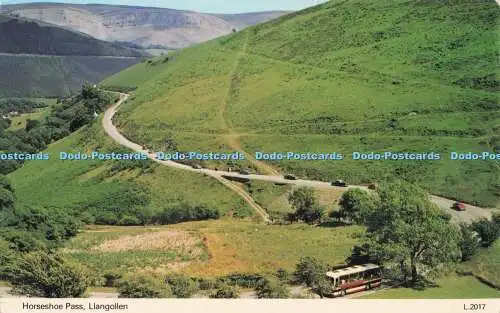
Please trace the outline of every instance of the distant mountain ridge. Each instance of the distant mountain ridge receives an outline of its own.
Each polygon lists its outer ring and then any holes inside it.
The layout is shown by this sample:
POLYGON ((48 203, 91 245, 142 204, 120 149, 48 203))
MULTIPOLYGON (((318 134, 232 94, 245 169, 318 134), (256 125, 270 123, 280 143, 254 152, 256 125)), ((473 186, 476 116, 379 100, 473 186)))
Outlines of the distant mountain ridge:
POLYGON ((156 45, 175 49, 182 48, 228 34, 234 29, 238 29, 271 20, 289 12, 279 11, 233 14, 210 14, 162 8, 91 4, 32 3, 28 4, 5 5, 0 7, 0 12, 8 14, 42 21, 75 30, 92 36, 98 39, 114 42, 128 42, 146 47, 156 45))
POLYGON ((0 73, 0 97, 53 97, 62 96, 79 89, 84 81, 97 82, 138 62, 143 58, 144 52, 121 46, 122 45, 99 40, 85 34, 80 33, 57 26, 29 20, 0 15, 0 73))
POLYGON ((110 56, 133 57, 142 57, 143 53, 111 43, 95 39, 89 36, 62 28, 48 25, 41 25, 37 22, 15 18, 10 18, 3 16, 0 20, 0 52, 4 53, 21 54, 65 55, 92 56, 110 56))

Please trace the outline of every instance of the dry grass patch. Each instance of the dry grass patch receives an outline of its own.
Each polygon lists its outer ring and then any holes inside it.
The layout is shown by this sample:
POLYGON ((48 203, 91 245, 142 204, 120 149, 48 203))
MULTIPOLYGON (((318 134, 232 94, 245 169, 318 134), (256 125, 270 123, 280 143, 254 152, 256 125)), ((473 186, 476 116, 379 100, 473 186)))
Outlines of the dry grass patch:
POLYGON ((344 192, 347 190, 343 189, 336 189, 338 188, 332 189, 331 188, 325 189, 321 188, 317 188, 316 190, 315 188, 315 193, 318 198, 320 205, 325 206, 330 209, 333 206, 338 204, 339 200, 344 192))
POLYGON ((193 252, 198 251, 197 255, 201 254, 202 249, 199 245, 201 241, 196 237, 186 232, 174 231, 169 230, 167 231, 150 232, 136 235, 127 235, 114 239, 105 241, 98 246, 92 248, 92 250, 102 252, 113 252, 136 251, 149 251, 168 250, 189 249, 193 252))

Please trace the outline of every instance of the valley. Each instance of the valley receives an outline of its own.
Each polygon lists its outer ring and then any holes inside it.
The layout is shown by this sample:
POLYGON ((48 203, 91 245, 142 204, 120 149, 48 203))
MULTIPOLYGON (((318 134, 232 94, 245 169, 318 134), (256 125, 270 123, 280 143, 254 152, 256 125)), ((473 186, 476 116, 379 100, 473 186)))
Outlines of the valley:
POLYGON ((422 1, 332 0, 296 12, 272 11, 236 14, 219 14, 146 7, 91 4, 12 4, 0 7, 0 69, 7 73, 0 81, 0 157, 0 260, 0 298, 18 295, 47 298, 251 298, 266 299, 339 297, 367 299, 490 299, 499 297, 498 258, 500 230, 500 113, 497 44, 500 9, 494 1, 422 1), (32 160, 8 160, 14 153, 43 156, 32 160))

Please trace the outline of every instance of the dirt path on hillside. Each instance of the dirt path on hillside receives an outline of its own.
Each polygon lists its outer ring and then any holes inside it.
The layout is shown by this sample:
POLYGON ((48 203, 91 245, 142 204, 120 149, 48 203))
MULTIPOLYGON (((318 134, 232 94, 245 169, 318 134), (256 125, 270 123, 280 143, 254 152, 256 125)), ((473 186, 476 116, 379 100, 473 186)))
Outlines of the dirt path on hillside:
POLYGON ((249 35, 247 31, 245 38, 245 40, 242 47, 238 53, 233 66, 229 74, 228 90, 227 90, 219 111, 219 119, 222 126, 229 133, 223 137, 231 148, 245 155, 245 157, 260 173, 278 176, 281 174, 277 170, 264 162, 258 161, 250 154, 246 152, 242 146, 240 141, 241 135, 235 132, 230 121, 227 117, 227 106, 231 103, 233 91, 237 87, 239 79, 238 74, 238 68, 241 62, 241 60, 247 52, 249 39, 249 35))

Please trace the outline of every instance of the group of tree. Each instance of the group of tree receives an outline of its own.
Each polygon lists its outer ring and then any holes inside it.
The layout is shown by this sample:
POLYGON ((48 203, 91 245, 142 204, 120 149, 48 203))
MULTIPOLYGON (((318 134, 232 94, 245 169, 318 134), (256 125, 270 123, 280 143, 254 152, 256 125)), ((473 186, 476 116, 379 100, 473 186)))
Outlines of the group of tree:
POLYGON ((486 247, 491 245, 500 235, 499 216, 494 216, 492 220, 484 219, 476 221, 469 225, 464 224, 458 225, 451 223, 451 216, 443 211, 430 201, 427 193, 415 185, 401 181, 379 185, 376 193, 357 189, 351 189, 344 193, 339 203, 341 209, 330 215, 346 222, 365 225, 366 229, 361 244, 355 247, 349 261, 355 263, 375 262, 381 264, 386 264, 393 269, 398 269, 399 276, 403 281, 414 284, 423 276, 430 277, 448 269, 457 262, 470 259, 480 246, 486 247))
POLYGON ((7 114, 11 112, 18 112, 19 114, 26 113, 30 113, 39 108, 43 108, 48 106, 47 103, 40 101, 35 101, 27 99, 2 99, 0 102, 0 114, 7 114))
MULTIPOLYGON (((94 114, 102 112, 106 106, 113 102, 113 96, 109 93, 101 90, 89 84, 84 84, 80 93, 72 97, 67 98, 63 100, 58 104, 52 107, 48 116, 41 120, 28 120, 25 128, 13 131, 9 131, 4 128, 0 128, 0 150, 6 153, 36 153, 47 148, 51 142, 62 139, 90 122, 94 119, 94 114)), ((0 162, 0 173, 5 174, 12 172, 20 166, 22 161, 18 160, 7 160, 0 162)))
POLYGON ((171 205, 161 209, 155 209, 148 206, 147 199, 147 194, 133 189, 126 189, 129 191, 124 198, 127 201, 116 200, 116 202, 111 202, 114 197, 107 199, 102 199, 101 203, 95 205, 89 204, 84 212, 79 213, 80 218, 87 224, 106 225, 134 226, 145 225, 167 225, 190 221, 197 221, 215 219, 220 219, 220 213, 217 209, 209 207, 203 204, 192 204, 184 202, 171 205), (106 201, 111 203, 106 206, 106 201))
POLYGON ((319 205, 318 201, 314 194, 314 190, 312 188, 304 187, 299 187, 290 194, 288 199, 290 204, 294 208, 294 212, 288 214, 286 218, 289 222, 294 223, 292 222, 302 221, 309 224, 315 224, 321 222, 323 217, 325 213, 325 209, 319 205))
POLYGON ((68 261, 56 253, 51 252, 66 240, 76 235, 80 226, 79 220, 64 211, 50 208, 38 208, 22 209, 14 207, 15 191, 8 179, 0 174, 0 278, 9 281, 15 292, 30 296, 51 297, 73 297, 80 296, 85 292, 88 281, 84 270, 74 262, 68 261))
POLYGON ((71 298, 84 296, 90 283, 90 275, 87 269, 76 263, 66 259, 57 253, 42 251, 37 251, 18 255, 7 263, 2 270, 2 275, 12 286, 12 292, 26 296, 33 297, 58 298, 71 298))

